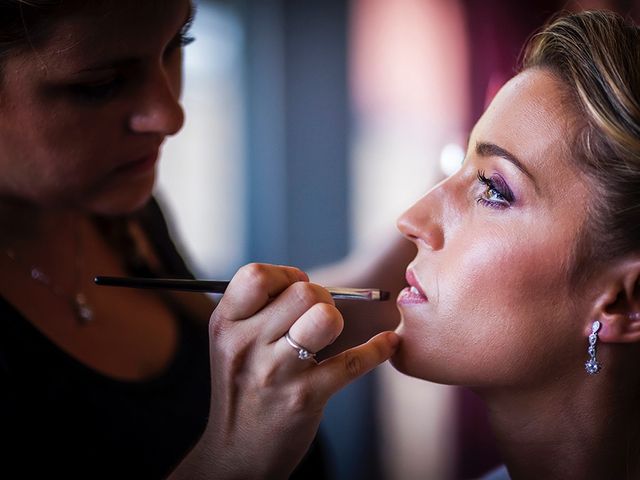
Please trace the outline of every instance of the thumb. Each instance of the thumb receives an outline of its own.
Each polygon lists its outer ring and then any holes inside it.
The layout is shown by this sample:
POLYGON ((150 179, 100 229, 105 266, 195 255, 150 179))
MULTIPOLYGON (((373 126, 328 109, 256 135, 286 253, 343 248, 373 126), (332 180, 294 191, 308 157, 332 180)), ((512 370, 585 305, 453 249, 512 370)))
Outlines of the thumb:
POLYGON ((395 332, 387 331, 376 335, 364 344, 354 347, 323 361, 317 368, 312 370, 314 378, 314 383, 319 392, 327 399, 352 381, 368 372, 390 358, 396 351, 400 342, 400 338, 395 332))

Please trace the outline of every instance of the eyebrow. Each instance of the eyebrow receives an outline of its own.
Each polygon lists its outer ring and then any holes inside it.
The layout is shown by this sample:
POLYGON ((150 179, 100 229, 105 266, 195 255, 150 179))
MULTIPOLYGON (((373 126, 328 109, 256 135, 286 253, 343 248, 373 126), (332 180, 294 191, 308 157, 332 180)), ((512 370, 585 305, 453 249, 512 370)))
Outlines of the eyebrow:
MULTIPOLYGON (((138 63, 139 59, 135 57, 127 57, 123 58, 117 58, 108 60, 102 63, 90 66, 79 71, 79 73, 83 73, 129 67, 138 63)), ((192 2, 189 2, 189 6, 184 20, 180 27, 176 36, 180 35, 185 29, 185 27, 189 28, 193 22, 195 15, 196 8, 192 2)))
POLYGON ((490 157, 494 156, 502 158, 508 161, 514 165, 532 181, 537 191, 538 187, 534 177, 525 166, 522 161, 517 158, 516 156, 505 149, 495 144, 487 142, 477 142, 475 148, 476 154, 482 157, 490 157))

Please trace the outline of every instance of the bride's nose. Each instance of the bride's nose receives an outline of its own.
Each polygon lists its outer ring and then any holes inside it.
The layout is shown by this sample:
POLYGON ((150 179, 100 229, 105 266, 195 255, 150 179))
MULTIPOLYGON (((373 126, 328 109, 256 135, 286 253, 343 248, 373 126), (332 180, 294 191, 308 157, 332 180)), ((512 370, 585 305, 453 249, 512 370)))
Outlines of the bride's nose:
POLYGON ((397 227, 404 236, 415 243, 418 247, 423 246, 435 251, 443 248, 444 244, 444 233, 442 225, 442 199, 441 185, 431 190, 400 216, 397 222, 397 227))

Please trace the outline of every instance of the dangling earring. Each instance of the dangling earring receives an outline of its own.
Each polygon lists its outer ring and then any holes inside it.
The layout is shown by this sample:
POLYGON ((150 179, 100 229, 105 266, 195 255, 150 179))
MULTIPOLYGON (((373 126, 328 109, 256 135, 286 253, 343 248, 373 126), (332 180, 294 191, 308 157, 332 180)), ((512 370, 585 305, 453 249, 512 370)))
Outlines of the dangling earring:
POLYGON ((598 339, 598 335, 597 334, 601 327, 601 323, 597 320, 592 324, 592 333, 588 336, 589 344, 588 348, 589 360, 585 364, 585 368, 588 374, 593 375, 598 373, 601 369, 601 364, 597 361, 596 356, 596 343, 598 339))

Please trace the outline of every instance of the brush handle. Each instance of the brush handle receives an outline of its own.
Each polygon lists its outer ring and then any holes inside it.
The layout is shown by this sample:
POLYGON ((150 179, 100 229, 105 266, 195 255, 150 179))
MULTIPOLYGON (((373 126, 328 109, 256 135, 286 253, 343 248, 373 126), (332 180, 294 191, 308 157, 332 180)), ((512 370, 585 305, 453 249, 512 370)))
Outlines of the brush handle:
MULTIPOLYGON (((116 277, 106 276, 95 276, 94 281, 95 285, 134 288, 159 289, 165 289, 183 291, 212 293, 223 294, 228 286, 230 281, 183 279, 157 278, 116 277)), ((373 289, 350 288, 340 287, 326 287, 334 299, 351 300, 378 301, 386 301, 389 297, 389 292, 373 289)))

